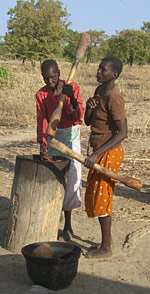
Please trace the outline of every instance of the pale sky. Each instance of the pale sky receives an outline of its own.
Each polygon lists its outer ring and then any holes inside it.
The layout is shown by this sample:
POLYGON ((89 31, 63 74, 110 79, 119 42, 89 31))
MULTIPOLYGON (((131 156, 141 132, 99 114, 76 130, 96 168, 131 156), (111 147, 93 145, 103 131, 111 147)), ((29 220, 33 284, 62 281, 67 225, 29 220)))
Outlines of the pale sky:
MULTIPOLYGON (((61 0, 67 8, 67 10, 71 15, 69 19, 72 23, 71 29, 75 31, 82 32, 90 30, 88 29, 97 30, 104 30, 106 34, 110 36, 115 33, 116 30, 119 31, 127 29, 132 29, 139 30, 143 26, 143 22, 150 22, 150 0, 61 0)), ((1 0, 0 15, 0 36, 4 36, 7 31, 7 23, 8 17, 7 13, 9 8, 13 8, 16 6, 17 0, 1 0)))

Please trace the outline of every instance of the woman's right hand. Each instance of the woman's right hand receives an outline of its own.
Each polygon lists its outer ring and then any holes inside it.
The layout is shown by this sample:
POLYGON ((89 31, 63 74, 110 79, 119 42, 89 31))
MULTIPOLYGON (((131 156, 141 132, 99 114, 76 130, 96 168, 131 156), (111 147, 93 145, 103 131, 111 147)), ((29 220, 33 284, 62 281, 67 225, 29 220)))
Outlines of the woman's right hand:
POLYGON ((98 158, 98 156, 95 152, 93 153, 89 156, 86 158, 85 157, 84 166, 88 168, 93 169, 94 165, 96 162, 98 158))
POLYGON ((88 107, 92 109, 96 107, 98 105, 99 101, 96 97, 92 97, 88 99, 86 103, 87 107, 88 107))

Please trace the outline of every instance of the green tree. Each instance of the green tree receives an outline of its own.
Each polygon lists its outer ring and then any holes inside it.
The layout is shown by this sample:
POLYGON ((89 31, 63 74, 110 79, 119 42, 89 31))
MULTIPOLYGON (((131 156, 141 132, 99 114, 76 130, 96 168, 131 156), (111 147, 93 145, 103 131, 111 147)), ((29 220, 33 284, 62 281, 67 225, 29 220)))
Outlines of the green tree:
POLYGON ((7 45, 6 44, 3 39, 3 36, 0 36, 0 59, 4 59, 12 56, 12 55, 7 45))
POLYGON ((67 21, 68 15, 66 8, 62 8, 63 3, 59 1, 49 0, 37 0, 39 1, 32 0, 28 1, 18 0, 15 8, 11 8, 7 14, 11 16, 8 22, 8 32, 5 37, 6 44, 10 47, 14 54, 18 57, 34 59, 39 58, 40 55, 45 57, 52 56, 61 56, 65 42, 67 36, 68 26, 71 24, 67 21))
POLYGON ((150 22, 143 22, 144 26, 143 24, 143 27, 141 27, 142 31, 143 29, 144 31, 149 33, 150 31, 150 22))
POLYGON ((120 57, 123 63, 126 64, 130 64, 131 67, 134 61, 136 64, 142 65, 146 63, 148 59, 150 47, 149 44, 149 39, 147 35, 144 31, 140 30, 124 30, 122 31, 116 35, 111 36, 111 37, 108 42, 108 49, 107 54, 110 55, 114 55, 120 57))
POLYGON ((148 41, 147 44, 148 42, 147 48, 148 46, 148 61, 150 64, 150 22, 145 22, 142 24, 144 24, 142 28, 141 29, 146 33, 148 41))
POLYGON ((79 41, 80 35, 80 33, 76 31, 74 31, 70 29, 68 31, 67 43, 65 47, 64 46, 64 51, 63 55, 67 60, 72 61, 74 60, 75 52, 79 41))
POLYGON ((100 31, 94 30, 90 30, 87 32, 90 36, 90 41, 88 46, 86 56, 87 54, 87 58, 86 62, 95 62, 103 58, 105 50, 106 50, 107 43, 104 41, 108 39, 108 35, 105 34, 105 31, 101 30, 100 31))
POLYGON ((5 48, 4 42, 1 40, 2 37, 0 35, 0 59, 2 55, 3 56, 4 56, 5 48))

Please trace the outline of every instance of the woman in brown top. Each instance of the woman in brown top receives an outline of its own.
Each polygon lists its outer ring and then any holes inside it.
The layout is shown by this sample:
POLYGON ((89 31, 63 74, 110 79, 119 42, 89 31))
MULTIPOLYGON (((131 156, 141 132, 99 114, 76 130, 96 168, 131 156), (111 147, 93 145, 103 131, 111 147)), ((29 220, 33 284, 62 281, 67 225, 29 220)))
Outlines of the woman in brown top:
POLYGON ((111 245, 112 241, 111 236, 111 226, 112 204, 113 193, 115 181, 92 169, 94 164, 97 163, 117 173, 123 159, 123 148, 121 144, 122 140, 127 137, 127 122, 124 107, 124 101, 115 85, 115 81, 119 76, 122 70, 122 64, 119 58, 115 57, 106 57, 101 62, 97 71, 97 80, 100 84, 96 89, 93 97, 87 100, 85 115, 84 117, 86 125, 91 125, 90 145, 93 149, 93 153, 86 158, 85 163, 86 167, 90 168, 88 176, 85 197, 85 206, 88 217, 98 217, 101 229, 102 237, 102 243, 94 249, 89 251, 88 256, 96 258, 103 258, 111 256, 111 245))

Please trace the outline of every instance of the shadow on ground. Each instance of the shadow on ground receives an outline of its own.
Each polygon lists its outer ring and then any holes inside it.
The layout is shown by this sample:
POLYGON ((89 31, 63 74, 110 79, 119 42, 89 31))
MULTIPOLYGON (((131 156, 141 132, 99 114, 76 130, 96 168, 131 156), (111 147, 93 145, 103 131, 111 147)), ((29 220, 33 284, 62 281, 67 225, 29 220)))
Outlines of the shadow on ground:
MULTIPOLYGON (((94 242, 86 239, 83 239, 79 236, 73 233, 70 240, 69 241, 71 244, 79 246, 82 249, 80 250, 84 250, 88 251, 89 249, 89 244, 90 246, 90 247, 94 247, 98 244, 94 242), (80 244, 81 243, 83 244, 80 244)), ((62 241, 66 241, 68 240, 63 239, 63 230, 59 229, 58 232, 57 240, 62 241)))
MULTIPOLYGON (((146 294, 150 293, 150 288, 146 288, 139 286, 135 285, 131 285, 120 281, 115 281, 102 278, 103 271, 102 267, 103 267, 102 263, 99 263, 99 270, 98 277, 93 274, 92 275, 78 272, 78 273, 75 279, 69 287, 61 290, 58 290, 57 293, 67 294, 71 293, 72 294, 80 293, 78 294, 99 294, 103 293, 110 294, 132 294, 137 293, 142 294, 146 294)), ((20 293, 25 294, 29 290, 32 285, 32 281, 29 278, 27 274, 25 260, 21 254, 9 254, 7 255, 2 255, 0 258, 1 275, 0 276, 0 293, 3 294, 13 294, 11 293, 20 294, 20 293)), ((87 264, 88 267, 88 261, 87 264)))
POLYGON ((8 218, 8 214, 11 200, 6 197, 2 196, 0 196, 0 245, 3 245, 5 237, 6 231, 7 222, 8 218))
POLYGON ((130 198, 141 202, 144 203, 149 204, 150 202, 150 185, 143 185, 143 187, 142 189, 146 190, 143 192, 144 191, 139 191, 132 189, 129 188, 124 186, 120 186, 116 184, 115 189, 115 193, 116 197, 118 195, 124 197, 128 199, 130 199, 130 198))
POLYGON ((14 163, 13 163, 5 158, 1 157, 0 160, 0 171, 13 171, 15 166, 14 163))

